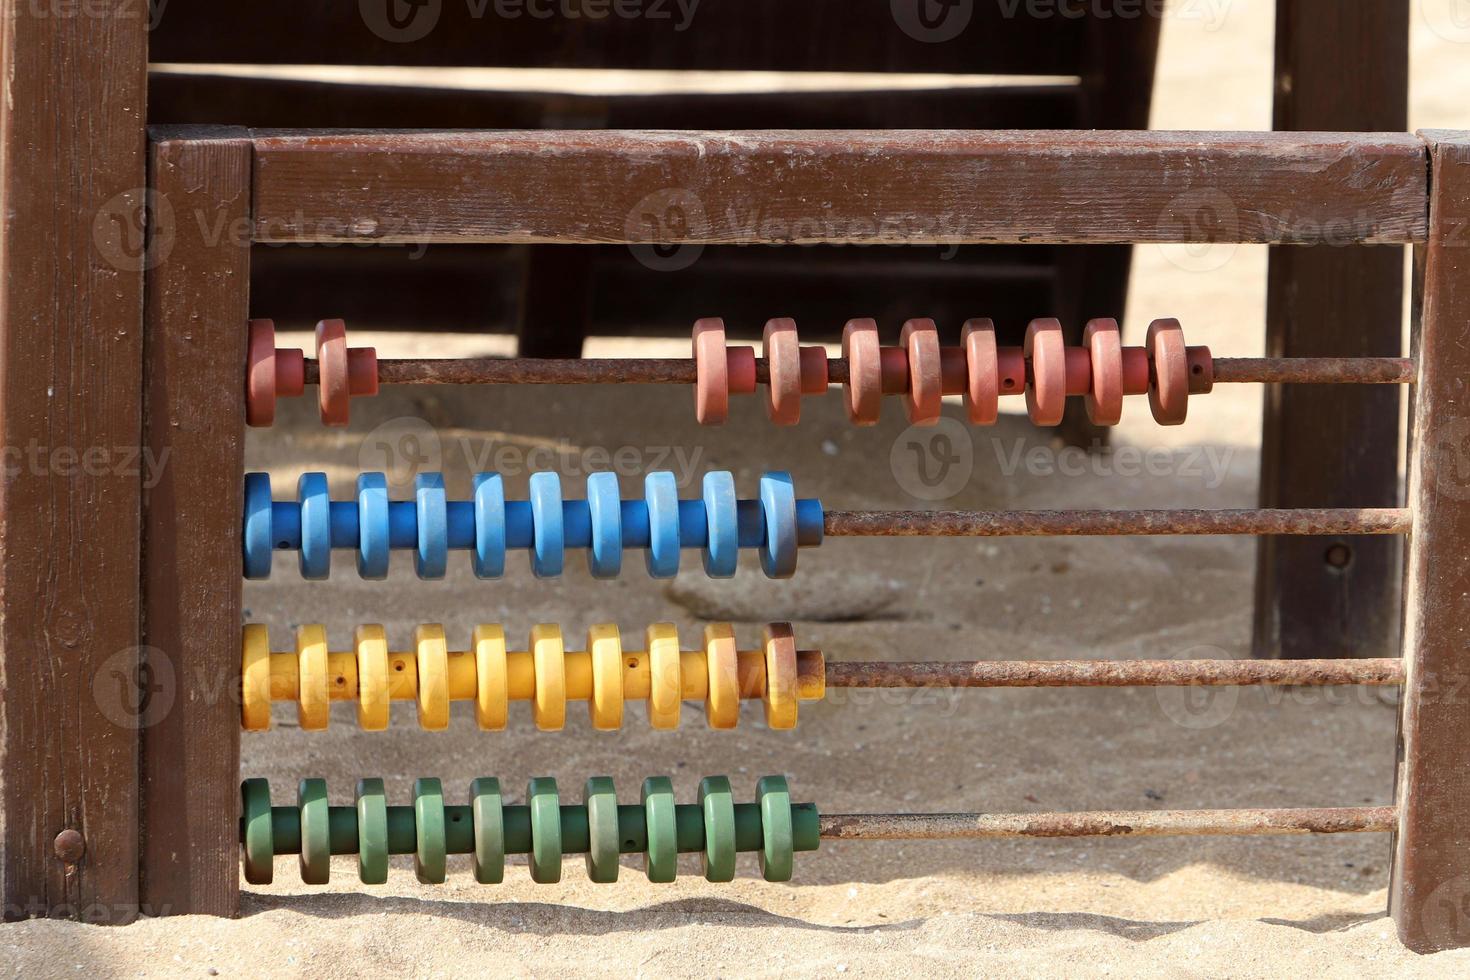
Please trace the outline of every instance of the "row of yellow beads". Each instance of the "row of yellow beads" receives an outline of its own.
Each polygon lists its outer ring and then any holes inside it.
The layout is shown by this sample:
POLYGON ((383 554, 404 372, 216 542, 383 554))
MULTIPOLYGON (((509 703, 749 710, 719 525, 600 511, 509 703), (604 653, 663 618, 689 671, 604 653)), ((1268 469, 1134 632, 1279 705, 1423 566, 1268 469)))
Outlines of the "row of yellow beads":
POLYGON ((675 625, 663 622, 646 628, 646 650, 625 650, 617 626, 602 624, 590 628, 585 651, 566 650, 559 625, 534 626, 528 651, 508 651, 503 628, 492 624, 476 626, 470 651, 449 651, 442 625, 417 626, 412 652, 390 652, 382 625, 357 626, 352 652, 329 652, 325 626, 304 624, 296 630, 296 651, 271 652, 267 628, 257 624, 244 626, 242 649, 242 721, 245 731, 269 729, 271 701, 296 701, 302 729, 326 729, 331 701, 357 700, 359 725, 366 730, 385 730, 392 700, 416 700, 420 725, 429 731, 446 729, 452 700, 473 700, 480 729, 501 730, 506 725, 510 701, 530 701, 536 727, 554 731, 564 727, 568 700, 587 700, 592 726, 603 731, 621 728, 625 700, 647 700, 650 725, 657 729, 677 729, 682 702, 704 700, 711 728, 735 728, 742 698, 763 700, 767 724, 776 730, 796 727, 798 702, 819 700, 825 695, 825 667, 821 651, 798 651, 790 624, 779 623, 763 626, 761 650, 738 651, 732 626, 721 622, 705 627, 702 650, 682 651, 675 625))

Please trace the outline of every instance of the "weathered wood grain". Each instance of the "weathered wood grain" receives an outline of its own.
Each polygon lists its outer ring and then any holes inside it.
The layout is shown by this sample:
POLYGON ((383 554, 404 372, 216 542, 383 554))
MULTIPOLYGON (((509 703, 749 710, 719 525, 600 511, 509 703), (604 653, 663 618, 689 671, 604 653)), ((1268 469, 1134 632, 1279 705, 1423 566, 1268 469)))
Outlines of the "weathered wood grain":
POLYGON ((1405 582, 1404 653, 1407 673, 1400 718, 1396 795, 1400 813, 1390 885, 1390 909, 1401 939, 1413 949, 1423 951, 1470 946, 1470 768, 1465 759, 1470 741, 1470 512, 1470 393, 1464 379, 1470 375, 1470 248, 1466 248, 1465 228, 1470 224, 1470 134, 1429 134, 1433 175, 1429 241, 1416 257, 1423 294, 1414 330, 1420 377, 1413 398, 1408 497, 1416 519, 1408 548, 1405 582))
POLYGON ((0 802, 3 808, 0 883, 6 919, 51 914, 111 923, 137 915, 138 573, 143 275, 144 145, 142 128, 147 25, 135 4, 102 0, 66 17, 50 5, 0 1, 0 209, 5 217, 0 243, 0 444, 4 449, 0 504, 0 802), (53 843, 63 829, 81 833, 81 860, 63 864, 53 843))
POLYGON ((160 243, 147 283, 145 443, 154 457, 168 459, 158 482, 144 487, 143 640, 154 675, 173 677, 177 696, 142 729, 141 894, 145 906, 178 914, 235 915, 238 903, 239 723, 238 699, 242 574, 240 519, 242 504, 247 298, 249 281, 250 145, 242 130, 157 134, 151 148, 153 190, 160 204, 174 216, 170 238, 160 243))
POLYGON ((1095 243, 1200 241, 1294 243, 1404 242, 1423 239, 1426 171, 1422 144, 1406 134, 1342 134, 1011 131, 527 132, 481 133, 256 133, 256 240, 264 241, 639 243, 1095 243))

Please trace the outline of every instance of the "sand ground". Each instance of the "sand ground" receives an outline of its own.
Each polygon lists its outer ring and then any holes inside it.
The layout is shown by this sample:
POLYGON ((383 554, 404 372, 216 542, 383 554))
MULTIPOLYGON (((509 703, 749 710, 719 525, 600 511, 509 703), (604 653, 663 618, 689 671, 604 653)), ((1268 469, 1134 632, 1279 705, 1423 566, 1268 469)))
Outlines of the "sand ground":
MULTIPOLYGON (((502 887, 476 886, 461 858, 444 887, 419 886, 404 858, 385 887, 359 886, 351 858, 334 861, 331 889, 302 887, 292 860, 278 860, 275 886, 247 889, 241 919, 169 918, 111 930, 43 920, 0 927, 0 964, 17 975, 442 975, 457 973, 644 975, 923 974, 1250 976, 1451 975, 1470 968, 1470 951, 1420 958, 1401 949, 1384 914, 1389 846, 1381 834, 1315 838, 839 843, 800 857, 793 885, 766 885, 749 859, 733 885, 708 885, 690 862, 677 885, 651 887, 632 861, 616 886, 591 886, 575 860, 558 886, 534 886, 516 865, 502 887)), ((711 733, 691 705, 677 734, 652 733, 635 705, 623 733, 594 734, 577 711, 563 734, 536 734, 523 704, 505 734, 479 733, 468 710, 456 710, 449 733, 419 732, 409 705, 396 706, 391 734, 361 733, 344 705, 327 733, 301 734, 290 706, 278 706, 272 732, 244 737, 242 772, 270 778, 281 803, 301 776, 326 776, 335 802, 348 802, 358 776, 384 775, 393 802, 406 802, 414 775, 439 775, 455 795, 481 774, 518 788, 532 775, 554 775, 569 792, 591 774, 612 774, 628 799, 646 774, 672 774, 682 801, 705 773, 728 773, 744 798, 764 772, 789 773, 797 796, 829 811, 1078 809, 1360 804, 1391 800, 1394 700, 1361 689, 1217 692, 1201 701, 1170 692, 1057 690, 835 696, 804 708, 798 732, 770 732, 750 705, 735 734, 711 733)), ((324 621, 341 648, 355 622, 383 621, 400 649, 415 623, 441 621, 460 645, 476 621, 503 622, 519 638, 537 621, 560 622, 576 637, 591 623, 614 620, 633 636, 649 621, 674 620, 690 642, 706 620, 731 619, 747 643, 763 621, 787 619, 833 659, 1245 656, 1248 651, 1253 542, 1242 539, 835 541, 805 555, 795 581, 773 584, 747 568, 732 584, 689 572, 666 584, 635 574, 594 583, 577 558, 563 580, 534 581, 518 562, 503 582, 480 584, 456 561, 448 583, 420 583, 396 557, 392 586, 361 582, 351 572, 305 587, 284 557, 272 581, 246 586, 247 613, 282 641, 295 623, 324 621)), ((767 468, 790 468, 802 493, 842 508, 926 506, 918 459, 934 460, 938 444, 913 440, 893 411, 877 431, 849 427, 835 397, 809 402, 799 429, 773 430, 751 402, 724 430, 698 429, 683 389, 401 390, 357 406, 351 435, 327 434, 298 404, 275 429, 251 433, 247 463, 289 486, 303 469, 327 469, 340 492, 360 469, 444 468, 455 493, 492 457, 519 494, 539 446, 578 488, 590 450, 632 449, 624 493, 636 492, 635 472, 663 463, 689 479, 712 467, 732 469, 743 491, 767 468)), ((959 454, 938 507, 1249 506, 1255 497, 1260 391, 1244 387, 1218 391, 1178 430, 1159 430, 1136 405, 1119 433, 1118 451, 1075 474, 1046 470, 1077 465, 1016 417, 988 432, 946 427, 959 454)), ((1267 128, 1271 3, 1184 4, 1167 20, 1154 124, 1162 128, 1267 128)), ((1207 256, 1146 247, 1137 254, 1129 333, 1156 315, 1180 315, 1192 341, 1244 356, 1261 350, 1265 253, 1245 247, 1207 256)), ((1462 93, 1470 47, 1445 34, 1442 4, 1415 3, 1413 125, 1470 126, 1462 93)), ((497 351, 499 340, 386 337, 381 353, 497 351)), ((599 340, 599 352, 659 349, 599 340)))

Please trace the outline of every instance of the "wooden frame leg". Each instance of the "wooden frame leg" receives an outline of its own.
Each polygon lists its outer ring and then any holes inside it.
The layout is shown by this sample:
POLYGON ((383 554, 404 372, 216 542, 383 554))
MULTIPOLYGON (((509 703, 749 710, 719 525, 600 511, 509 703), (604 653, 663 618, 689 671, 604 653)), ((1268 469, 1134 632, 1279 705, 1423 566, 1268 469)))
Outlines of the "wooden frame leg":
POLYGON ((105 0, 80 10, 0 1, 0 69, 5 80, 0 110, 0 209, 5 216, 0 248, 0 425, 4 478, 0 498, 0 761, 4 779, 0 879, 5 919, 49 916, 118 923, 136 917, 138 901, 138 574, 143 276, 144 113, 147 5, 105 0))
POLYGON ((242 507, 244 412, 242 385, 246 361, 252 148, 242 131, 196 131, 157 135, 150 148, 156 209, 172 220, 156 229, 155 263, 147 278, 145 383, 146 389, 145 444, 152 458, 167 461, 144 487, 143 640, 150 675, 167 700, 142 730, 141 897, 152 914, 236 914, 238 904, 239 716, 238 698, 242 581, 240 518, 242 507))
MULTIPOLYGON (((1393 537, 1264 537, 1258 543, 1253 645, 1254 656, 1294 658, 1383 656, 1398 646, 1401 542, 1393 537)), ((1402 131, 1407 125, 1408 71, 1408 0, 1343 5, 1335 0, 1279 0, 1277 7, 1275 128, 1279 130, 1402 131)), ((1266 508, 1311 506, 1390 507, 1398 504, 1399 392, 1387 386, 1266 386, 1259 505, 1266 508)), ((1402 249, 1392 246, 1335 247, 1330 244, 1313 247, 1272 247, 1269 261, 1266 356, 1400 355, 1404 272, 1402 249)))
POLYGON ((1429 134, 1432 176, 1429 241, 1416 256, 1423 301, 1414 329, 1419 375, 1413 397, 1409 497, 1414 516, 1405 577, 1404 653, 1406 676, 1400 722, 1396 792, 1399 814, 1390 887, 1390 910, 1403 943, 1420 952, 1470 946, 1470 769, 1464 750, 1470 739, 1470 650, 1465 638, 1470 616, 1470 395, 1463 380, 1470 374, 1470 254, 1465 235, 1470 223, 1470 134, 1429 134))

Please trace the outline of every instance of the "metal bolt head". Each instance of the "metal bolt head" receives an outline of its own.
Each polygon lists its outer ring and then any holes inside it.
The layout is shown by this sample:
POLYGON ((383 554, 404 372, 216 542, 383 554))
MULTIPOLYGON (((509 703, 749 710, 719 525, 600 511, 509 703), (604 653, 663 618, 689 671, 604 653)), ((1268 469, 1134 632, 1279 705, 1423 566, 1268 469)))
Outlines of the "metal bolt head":
POLYGON ((74 829, 68 828, 63 830, 55 837, 53 846, 57 858, 67 864, 76 864, 80 862, 85 852, 85 842, 81 833, 74 829))

